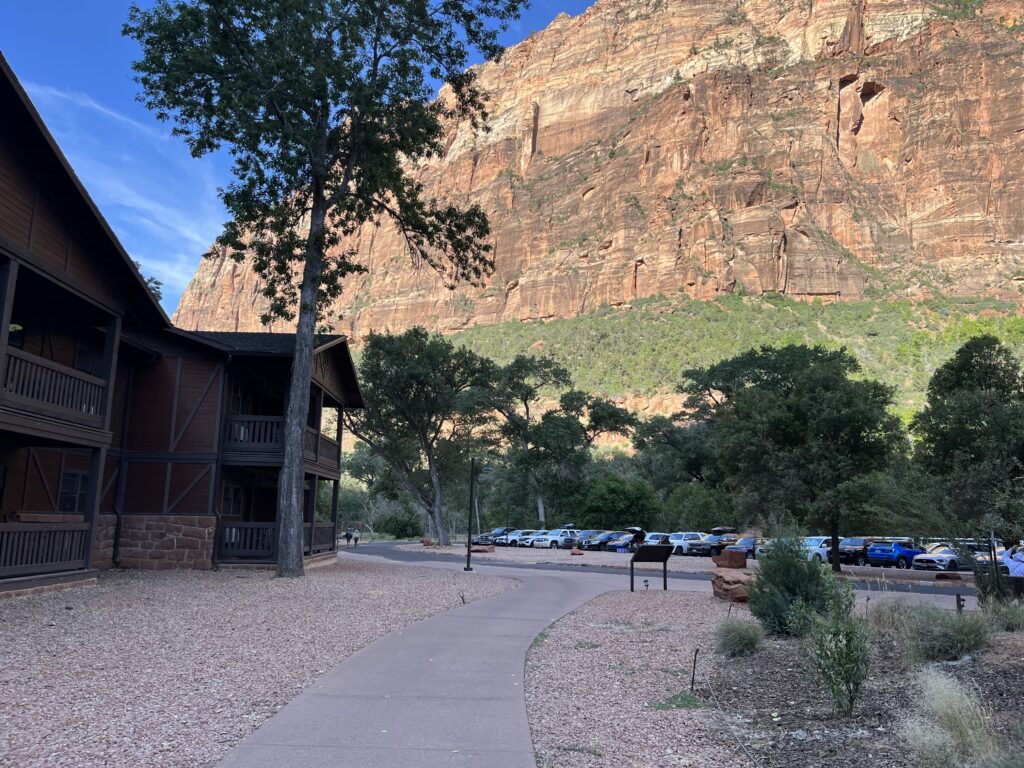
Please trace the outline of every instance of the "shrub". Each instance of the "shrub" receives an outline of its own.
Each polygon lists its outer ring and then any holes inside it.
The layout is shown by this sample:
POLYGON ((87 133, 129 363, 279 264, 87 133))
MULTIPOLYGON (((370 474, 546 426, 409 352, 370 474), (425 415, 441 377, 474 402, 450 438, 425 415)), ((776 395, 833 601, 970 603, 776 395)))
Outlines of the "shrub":
POLYGON ((827 614, 823 617, 816 616, 811 620, 804 651, 817 682, 832 698, 837 710, 846 715, 851 713, 869 669, 869 633, 866 622, 853 612, 854 595, 852 588, 845 584, 839 584, 829 597, 827 614))
POLYGON ((994 626, 1000 631, 1013 632, 1024 632, 1024 601, 1017 600, 1005 602, 996 603, 988 608, 994 626))
POLYGON ((380 519, 377 524, 377 531, 392 536, 397 539, 416 539, 421 537, 425 534, 418 518, 411 514, 396 514, 380 519))
POLYGON ((979 567, 977 563, 974 570, 976 591, 979 602, 983 605, 988 605, 1012 601, 1013 595, 1007 577, 1002 574, 997 560, 993 557, 986 562, 985 567, 979 567))
POLYGON ((757 577, 748 590, 750 611, 762 624, 767 632, 774 634, 790 634, 789 617, 796 604, 803 604, 816 613, 824 612, 830 592, 834 589, 835 578, 821 565, 808 561, 802 541, 794 536, 776 538, 759 561, 759 571, 757 577))
POLYGON ((956 661, 965 656, 983 649, 989 642, 989 628, 985 616, 977 613, 957 613, 932 606, 916 605, 907 614, 907 632, 908 650, 913 661, 918 662, 956 661))
POLYGON ((736 618, 727 618, 718 625, 715 632, 715 639, 716 649, 719 654, 732 658, 750 655, 756 651, 763 638, 763 632, 760 626, 756 623, 736 618))
POLYGON ((931 669, 920 673, 915 682, 918 693, 914 700, 916 709, 901 727, 901 735, 919 765, 951 766, 962 765, 997 765, 1005 757, 992 727, 990 716, 974 693, 950 675, 931 669))

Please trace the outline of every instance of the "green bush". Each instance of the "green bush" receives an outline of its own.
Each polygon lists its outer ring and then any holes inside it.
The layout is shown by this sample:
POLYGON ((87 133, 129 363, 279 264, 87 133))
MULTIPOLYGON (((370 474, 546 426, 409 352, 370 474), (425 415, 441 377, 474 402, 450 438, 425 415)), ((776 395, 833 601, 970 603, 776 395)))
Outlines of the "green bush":
POLYGON ((722 655, 731 658, 751 655, 757 650, 763 638, 763 632, 760 626, 756 623, 736 618, 727 618, 719 624, 715 631, 715 643, 717 652, 722 655))
POLYGON ((590 528, 615 530, 630 526, 638 526, 646 528, 660 510, 660 501, 651 484, 644 480, 627 480, 613 476, 605 476, 594 481, 587 490, 582 506, 576 515, 574 521, 580 528, 590 528))
POLYGON ((829 596, 835 589, 835 578, 822 565, 808 561, 802 540, 794 536, 784 536, 774 540, 763 556, 759 558, 759 573, 748 591, 750 611, 770 634, 790 634, 790 615, 795 606, 802 604, 815 613, 824 613, 829 596))
POLYGON ((989 639, 989 626, 984 615, 976 613, 957 613, 932 606, 918 605, 912 608, 907 615, 907 645, 911 660, 919 663, 945 661, 955 661, 985 648, 989 639))
POLYGON ((866 622, 853 612, 854 594, 852 588, 845 583, 837 585, 828 598, 825 616, 815 616, 811 621, 804 648, 804 652, 814 675, 816 683, 830 695, 838 711, 847 715, 852 712, 862 686, 868 675, 870 653, 869 632, 866 622))
POLYGON ((392 536, 397 539, 414 539, 422 537, 424 533, 420 520, 412 514, 396 514, 381 519, 377 525, 378 532, 392 536))
POLYGON ((998 631, 1015 632, 1024 632, 1024 601, 1018 600, 996 603, 988 608, 993 624, 998 631))

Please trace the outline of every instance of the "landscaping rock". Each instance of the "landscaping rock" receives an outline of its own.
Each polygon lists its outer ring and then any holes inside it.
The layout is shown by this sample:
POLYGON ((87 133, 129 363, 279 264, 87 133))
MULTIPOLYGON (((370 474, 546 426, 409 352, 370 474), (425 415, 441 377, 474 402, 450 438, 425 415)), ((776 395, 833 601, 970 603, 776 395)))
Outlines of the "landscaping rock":
POLYGON ((748 603, 748 588, 754 579, 754 574, 732 568, 718 568, 714 573, 712 579, 713 594, 720 599, 732 602, 741 603, 748 603))
POLYGON ((723 551, 720 555, 712 557, 712 561, 720 568, 725 568, 746 569, 746 557, 744 553, 732 551, 723 551))
POLYGON ((471 552, 476 553, 495 553, 495 545, 489 545, 485 546, 481 545, 471 546, 471 552))
POLYGON ((582 556, 584 553, 584 551, 574 547, 571 551, 570 554, 573 556, 582 556))

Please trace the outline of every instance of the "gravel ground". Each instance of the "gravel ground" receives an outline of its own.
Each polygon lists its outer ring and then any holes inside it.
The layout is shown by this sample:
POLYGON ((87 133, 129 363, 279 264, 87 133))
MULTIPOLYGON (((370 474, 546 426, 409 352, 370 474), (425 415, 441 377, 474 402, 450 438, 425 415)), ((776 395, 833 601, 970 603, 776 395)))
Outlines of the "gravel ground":
MULTIPOLYGON (((473 553, 471 559, 523 563, 555 563, 563 565, 617 567, 628 569, 631 555, 624 553, 592 551, 587 551, 582 555, 572 556, 570 550, 542 548, 538 549, 526 547, 498 547, 494 553, 473 553)), ((669 561, 669 571, 696 573, 709 573, 714 571, 715 566, 710 557, 672 556, 669 561)), ((426 548, 421 544, 400 544, 397 548, 404 551, 442 553, 465 558, 465 542, 460 545, 426 548)), ((637 570, 661 570, 661 564, 641 563, 636 565, 637 570)))
POLYGON ((160 572, 121 571, 102 574, 98 586, 0 602, 0 767, 75 766, 121 768, 210 766, 324 671, 386 633, 461 604, 501 593, 515 584, 512 580, 425 568, 345 560, 308 571, 305 580, 277 580, 268 571, 160 572))
POLYGON ((705 691, 710 667, 714 664, 710 651, 713 628, 728 610, 727 605, 705 594, 680 591, 658 592, 607 592, 556 623, 536 641, 527 659, 526 692, 531 730, 539 768, 660 768, 670 766, 733 768, 748 765, 730 732, 738 718, 718 711, 705 691), (699 646, 696 698, 688 699, 694 649, 699 646))

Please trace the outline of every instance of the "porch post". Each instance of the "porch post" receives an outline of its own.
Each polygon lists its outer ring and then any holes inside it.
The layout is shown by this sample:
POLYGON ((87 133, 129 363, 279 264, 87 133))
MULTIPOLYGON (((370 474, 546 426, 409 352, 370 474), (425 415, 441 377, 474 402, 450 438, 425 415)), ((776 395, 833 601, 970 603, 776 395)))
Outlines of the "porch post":
POLYGON ((307 492, 306 504, 309 517, 309 554, 312 555, 314 547, 315 522, 316 516, 316 500, 318 479, 316 475, 309 475, 309 488, 307 492))
POLYGON ((103 483, 103 473, 106 457, 106 448, 94 448, 91 453, 87 495, 84 513, 84 521, 88 526, 86 534, 86 549, 84 555, 86 571, 92 567, 93 551, 93 540, 95 529, 95 521, 97 517, 103 483))
POLYGON ((338 506, 340 481, 336 478, 332 484, 332 506, 331 515, 333 527, 332 550, 337 550, 338 528, 338 506))
POLYGON ((106 396, 104 404, 103 421, 104 429, 109 428, 114 390, 114 383, 116 371, 118 350, 122 321, 120 315, 113 315, 106 325, 106 336, 104 346, 103 371, 106 382, 106 396))
POLYGON ((12 315, 19 264, 10 258, 3 266, 0 275, 0 311, 0 384, 6 379, 6 361, 10 327, 12 315))

